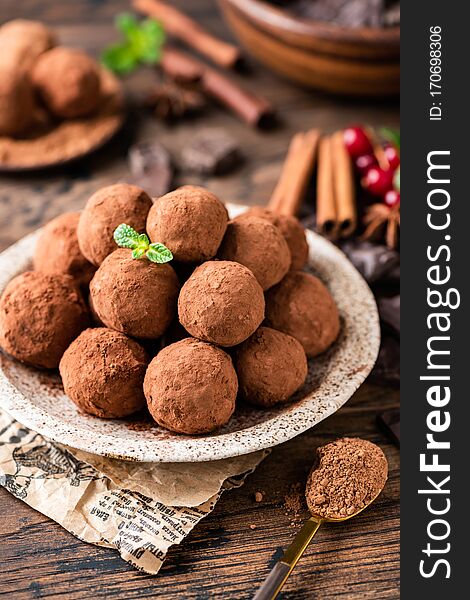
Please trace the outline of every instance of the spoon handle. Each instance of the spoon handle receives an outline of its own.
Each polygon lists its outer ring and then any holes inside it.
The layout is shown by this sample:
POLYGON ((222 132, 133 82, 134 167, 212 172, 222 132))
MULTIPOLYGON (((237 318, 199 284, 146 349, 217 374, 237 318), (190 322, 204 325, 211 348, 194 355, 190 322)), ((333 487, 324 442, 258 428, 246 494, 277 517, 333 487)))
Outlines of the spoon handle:
POLYGON ((276 564, 254 596, 252 600, 274 600, 277 596, 291 572, 321 525, 322 520, 311 517, 303 526, 285 552, 281 560, 276 564))

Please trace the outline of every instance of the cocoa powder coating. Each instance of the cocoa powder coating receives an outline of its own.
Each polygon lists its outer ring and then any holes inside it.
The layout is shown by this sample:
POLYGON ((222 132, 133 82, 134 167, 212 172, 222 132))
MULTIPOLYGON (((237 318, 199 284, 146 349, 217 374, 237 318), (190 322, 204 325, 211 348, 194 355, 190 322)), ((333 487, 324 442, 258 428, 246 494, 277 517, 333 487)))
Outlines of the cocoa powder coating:
POLYGON ((140 233, 144 232, 148 212, 152 205, 152 201, 145 191, 136 186, 122 183, 101 188, 90 197, 81 215, 77 229, 78 241, 81 252, 94 266, 99 266, 107 256, 117 248, 113 237, 114 231, 121 223, 126 223, 140 233))
POLYGON ((325 285, 316 276, 300 271, 289 272, 282 282, 266 293, 266 325, 295 337, 301 343, 308 357, 314 357, 323 352, 333 343, 339 334, 340 322, 338 310, 332 297, 325 285))
POLYGON ((178 301, 178 312, 180 323, 193 336, 215 344, 228 347, 237 345, 249 337, 258 327, 264 319, 265 301, 262 289, 251 271, 239 263, 227 261, 208 261, 197 268, 182 287, 178 301))
POLYGON ((167 246, 172 252, 176 261, 200 263, 215 257, 227 227, 228 216, 224 205, 216 196, 204 188, 187 185, 179 188, 157 199, 150 210, 147 221, 147 231, 152 242, 160 242, 167 246))
POLYGON ((296 339, 291 336, 267 327, 260 327, 255 333, 237 348, 235 358, 235 365, 238 376, 241 396, 250 403, 260 406, 268 407, 281 403, 287 402, 292 395, 305 381, 307 374, 307 360, 303 347, 296 339))
POLYGON ((190 338, 186 338, 163 349, 151 362, 145 376, 144 389, 149 411, 158 424, 172 431, 190 435, 208 433, 217 429, 228 422, 234 411, 238 385, 237 377, 230 356, 221 349, 207 343, 190 338))
POLYGON ((100 101, 100 76, 98 63, 84 52, 80 50, 62 47, 56 47, 40 55, 30 71, 33 84, 42 101, 49 111, 60 118, 72 119, 87 116, 96 110, 100 101))
POLYGON ((55 218, 45 226, 41 235, 37 242, 33 259, 34 269, 47 274, 69 274, 80 286, 87 287, 97 268, 85 259, 79 248, 77 234, 77 228, 80 216, 78 213, 65 213, 55 218))
POLYGON ((0 345, 4 351, 24 363, 41 368, 56 368, 64 352, 69 345, 89 323, 89 313, 78 288, 71 277, 67 275, 50 275, 30 271, 13 278, 6 287, 0 299, 0 345))
POLYGON ((161 336, 169 326, 175 314, 179 289, 179 281, 173 268, 168 264, 158 264, 151 262, 146 258, 133 259, 131 250, 122 248, 115 251, 107 257, 97 271, 90 284, 90 295, 93 309, 97 316, 106 326, 132 337, 153 339, 161 336))
POLYGON ((8 63, 13 65, 18 69, 28 70, 36 61, 40 55, 54 46, 57 42, 55 34, 41 22, 23 19, 15 19, 6 23, 0 27, 0 36, 1 58, 2 64, 8 63))
POLYGON ((287 243, 278 228, 266 220, 256 217, 247 217, 243 219, 230 221, 217 256, 223 260, 238 262, 252 271, 262 288, 266 290, 280 281, 288 271, 291 263, 291 255, 287 243))
POLYGON ((146 405, 143 390, 143 383, 148 361, 147 353, 138 343, 121 333, 105 328, 85 329, 72 343, 64 353, 59 366, 65 392, 82 411, 101 418, 118 418, 127 416, 141 409, 146 405))
POLYGON ((25 132, 34 120, 35 107, 33 89, 28 75, 24 70, 19 68, 13 64, 0 62, 0 136, 15 136, 25 132))
POLYGON ((388 474, 388 466, 386 458, 382 450, 376 445, 368 441, 357 438, 342 438, 317 449, 317 465, 311 470, 306 487, 306 499, 310 512, 321 517, 336 519, 352 516, 371 502, 382 490, 386 482, 388 474))

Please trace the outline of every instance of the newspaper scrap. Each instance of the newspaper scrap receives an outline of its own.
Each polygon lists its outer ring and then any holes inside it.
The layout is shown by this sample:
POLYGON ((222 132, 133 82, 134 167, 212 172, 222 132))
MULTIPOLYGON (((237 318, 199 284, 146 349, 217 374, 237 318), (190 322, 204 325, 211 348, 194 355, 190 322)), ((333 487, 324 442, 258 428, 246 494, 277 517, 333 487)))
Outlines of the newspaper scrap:
POLYGON ((170 546, 181 543, 199 521, 213 510, 223 491, 239 487, 268 453, 263 451, 239 457, 206 463, 171 464, 149 463, 133 463, 91 455, 50 441, 11 418, 7 413, 0 411, 0 484, 15 496, 43 514, 53 519, 78 538, 86 542, 118 550, 122 558, 139 570, 153 575, 159 572, 170 546))

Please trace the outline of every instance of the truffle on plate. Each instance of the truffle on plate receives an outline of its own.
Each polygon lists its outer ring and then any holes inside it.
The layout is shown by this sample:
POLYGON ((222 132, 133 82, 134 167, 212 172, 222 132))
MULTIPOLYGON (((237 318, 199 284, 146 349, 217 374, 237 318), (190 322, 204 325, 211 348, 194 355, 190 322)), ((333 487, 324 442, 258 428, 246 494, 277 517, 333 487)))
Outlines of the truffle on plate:
POLYGON ((218 257, 225 260, 238 262, 250 269, 264 290, 268 289, 280 281, 286 274, 290 268, 291 256, 287 243, 278 228, 267 220, 256 217, 246 217, 245 219, 235 220, 229 222, 225 235, 218 253, 218 257))
POLYGON ((276 225, 283 235, 289 247, 291 254, 291 261, 290 270, 301 270, 305 265, 308 258, 308 243, 306 237, 304 228, 301 223, 295 216, 278 214, 268 208, 261 206, 255 206, 250 208, 235 219, 238 220, 253 216, 265 219, 276 225))
POLYGON ((87 286, 92 278, 96 269, 82 254, 78 244, 77 229, 80 213, 65 213, 55 218, 45 226, 41 235, 37 242, 33 259, 34 269, 49 274, 69 274, 81 286, 87 286))
POLYGON ((60 118, 72 119, 87 116, 97 109, 100 99, 100 73, 98 65, 95 60, 82 51, 63 47, 56 47, 40 55, 31 71, 32 81, 44 104, 53 114, 60 118))
POLYGON ((265 305, 263 290, 250 270, 239 263, 227 261, 208 261, 197 268, 182 287, 178 301, 178 312, 180 323, 194 337, 222 346, 228 347, 237 345, 249 337, 263 321, 265 305))
POLYGON ((23 69, 19 69, 11 64, 4 64, 0 61, 0 136, 14 136, 23 133, 31 124, 34 120, 35 114, 35 108, 33 90, 30 80, 27 74, 23 69))
POLYGON ((239 381, 240 395, 249 402, 256 405, 267 407, 288 401, 291 396, 305 381, 307 374, 307 359, 303 347, 296 339, 291 336, 267 327, 260 327, 256 332, 236 349, 235 360, 235 365, 239 381))
POLYGON ((330 293, 326 287, 316 276, 300 271, 288 273, 281 283, 270 290, 266 296, 266 325, 295 337, 302 344, 308 357, 313 357, 325 351, 335 340, 339 334, 340 324, 338 309, 330 293))
POLYGON ((89 328, 82 332, 70 345, 61 359, 59 368, 66 394, 84 412, 102 418, 118 418, 127 416, 145 407, 145 398, 142 387, 148 363, 147 353, 137 342, 118 332, 105 328, 89 328))
POLYGON ((105 259, 95 274, 90 284, 90 297, 94 312, 102 323, 111 328, 133 337, 152 339, 160 337, 168 327, 175 315, 179 288, 179 281, 173 268, 168 264, 158 264, 151 262, 146 258, 133 259, 131 250, 119 248, 105 259))
POLYGON ((225 351, 210 344, 190 338, 186 338, 163 349, 151 362, 145 376, 144 389, 149 411, 158 424, 175 432, 189 435, 207 433, 212 431, 227 423, 234 411, 238 385, 237 376, 230 357, 225 351))
POLYGON ((78 243, 82 253, 94 266, 99 266, 107 256, 117 248, 113 235, 116 228, 122 223, 126 223, 140 233, 144 233, 147 215, 152 205, 152 201, 145 191, 136 186, 123 183, 119 183, 101 188, 90 197, 80 217, 77 229, 78 243))
POLYGON ((147 221, 147 232, 152 242, 159 242, 170 248, 176 261, 193 262, 199 263, 213 258, 216 254, 225 232, 227 225, 228 217, 226 209, 222 202, 213 194, 204 188, 187 185, 179 188, 157 199, 150 210, 147 221))
POLYGON ((56 38, 53 32, 41 22, 23 19, 15 19, 6 23, 0 27, 0 37, 1 59, 2 64, 7 63, 12 64, 18 69, 28 70, 42 53, 50 49, 56 45, 56 38))
POLYGON ((47 275, 42 273, 29 271, 19 275, 9 282, 0 299, 0 346, 11 356, 29 365, 45 368, 56 368, 64 352, 69 345, 89 323, 89 313, 78 288, 71 277, 67 275, 47 275))

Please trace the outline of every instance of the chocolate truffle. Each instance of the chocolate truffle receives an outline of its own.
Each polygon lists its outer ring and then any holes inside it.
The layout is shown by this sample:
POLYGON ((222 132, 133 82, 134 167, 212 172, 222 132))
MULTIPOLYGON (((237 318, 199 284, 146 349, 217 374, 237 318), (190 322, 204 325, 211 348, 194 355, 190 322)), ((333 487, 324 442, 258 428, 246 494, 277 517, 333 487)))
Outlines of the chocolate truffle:
POLYGON ((208 433, 227 423, 234 411, 238 385, 237 376, 229 355, 221 349, 207 343, 191 338, 187 338, 164 348, 151 362, 145 376, 144 391, 150 413, 158 424, 172 431, 190 435, 208 433))
POLYGON ((93 194, 89 199, 81 215, 77 229, 78 243, 82 253, 94 266, 99 266, 107 256, 117 248, 113 237, 114 231, 121 223, 126 223, 140 233, 144 233, 147 215, 152 205, 152 201, 145 191, 136 186, 123 183, 119 183, 102 188, 93 194))
POLYGON ((235 219, 238 220, 253 216, 266 219, 277 226, 283 235, 289 247, 291 254, 291 261, 290 270, 299 270, 303 268, 307 261, 308 257, 308 243, 306 237, 304 228, 298 219, 294 216, 277 214, 266 207, 259 206, 255 206, 250 208, 235 219))
POLYGON ((243 219, 230 221, 218 254, 221 259, 238 262, 250 269, 264 290, 268 289, 277 283, 285 276, 289 269, 291 261, 291 255, 287 243, 277 227, 266 220, 256 217, 247 217, 243 219))
POLYGON ((14 65, 18 69, 29 70, 41 54, 53 47, 56 43, 56 38, 53 32, 42 23, 37 21, 21 19, 15 19, 4 24, 0 29, 0 42, 2 61, 3 65, 6 62, 14 65))
POLYGON ((105 328, 89 328, 84 331, 72 343, 64 353, 59 366, 65 392, 82 411, 101 418, 117 418, 127 416, 145 407, 145 398, 142 387, 148 363, 147 353, 137 342, 118 332, 105 328))
POLYGON ((334 301, 325 285, 316 277, 308 273, 298 271, 289 273, 280 284, 271 289, 266 296, 266 325, 295 337, 303 346, 308 357, 313 357, 323 352, 332 344, 339 334, 340 326, 339 313, 334 301))
POLYGON ((161 242, 172 251, 175 260, 183 262, 194 262, 199 263, 213 258, 216 254, 225 232, 227 225, 228 217, 224 204, 213 194, 204 188, 187 185, 179 188, 157 199, 149 212, 147 223, 147 232, 152 242, 161 242))
POLYGON ((33 262, 35 270, 50 274, 69 274, 81 286, 87 286, 92 278, 96 269, 82 254, 79 248, 77 234, 77 227, 80 215, 77 211, 77 213, 65 213, 55 218, 45 226, 36 246, 33 262))
POLYGON ((133 337, 153 339, 161 336, 169 326, 176 312, 179 283, 175 272, 169 264, 156 264, 145 258, 133 260, 131 249, 118 249, 107 257, 97 271, 90 284, 90 296, 94 312, 106 326, 133 337))
POLYGON ((89 314, 78 288, 71 277, 67 275, 49 275, 37 272, 25 272, 11 280, 6 287, 0 300, 0 345, 4 351, 20 361, 33 366, 47 368, 56 368, 64 352, 69 345, 89 323, 89 314))
POLYGON ((265 300, 262 289, 251 271, 241 264, 228 261, 209 261, 198 267, 182 287, 178 301, 178 313, 180 322, 192 336, 226 347, 237 345, 249 337, 258 327, 264 319, 265 300))
POLYGON ((23 133, 31 124, 34 120, 35 111, 33 89, 27 73, 11 64, 6 64, 0 63, 0 136, 14 136, 23 133))
POLYGON ((33 83, 39 95, 47 108, 59 118, 72 119, 87 116, 96 109, 100 101, 100 74, 98 65, 92 58, 82 51, 63 47, 56 47, 40 55, 33 67, 31 73, 33 83))
POLYGON ((296 339, 291 336, 267 327, 260 327, 252 336, 237 348, 235 358, 235 365, 239 380, 240 395, 249 402, 256 405, 267 407, 288 401, 291 396, 305 381, 307 374, 307 360, 303 347, 296 339))

